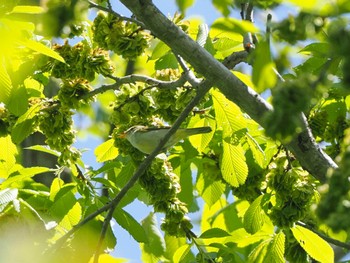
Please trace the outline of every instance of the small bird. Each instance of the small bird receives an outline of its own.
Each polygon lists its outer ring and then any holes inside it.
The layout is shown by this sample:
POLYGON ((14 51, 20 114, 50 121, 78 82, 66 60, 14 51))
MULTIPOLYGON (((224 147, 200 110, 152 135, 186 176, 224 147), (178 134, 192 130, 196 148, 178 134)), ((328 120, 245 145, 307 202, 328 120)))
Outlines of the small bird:
MULTIPOLYGON (((161 139, 163 138, 170 128, 171 127, 155 127, 137 126, 133 126, 127 130, 123 133, 118 136, 121 138, 126 138, 133 146, 139 150, 144 153, 149 154, 157 147, 161 139)), ((172 146, 181 140, 189 136, 195 135, 197 134, 208 133, 212 131, 211 127, 205 126, 206 127, 190 128, 179 128, 170 138, 165 145, 164 148, 165 149, 172 146)))

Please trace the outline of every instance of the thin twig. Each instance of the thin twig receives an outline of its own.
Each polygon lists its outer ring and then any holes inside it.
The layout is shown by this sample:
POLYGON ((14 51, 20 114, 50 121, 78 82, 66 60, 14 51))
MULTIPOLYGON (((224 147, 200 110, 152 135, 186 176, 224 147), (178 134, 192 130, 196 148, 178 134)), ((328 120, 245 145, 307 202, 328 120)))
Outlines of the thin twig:
POLYGON ((80 228, 98 215, 112 208, 117 206, 132 186, 136 183, 139 178, 145 171, 159 152, 161 151, 168 140, 173 135, 193 109, 205 95, 211 87, 211 83, 207 81, 203 81, 200 85, 197 90, 197 94, 190 102, 185 108, 164 137, 160 140, 159 144, 150 155, 147 156, 144 160, 138 167, 135 173, 112 201, 89 215, 76 225, 57 241, 53 248, 54 249, 60 248, 68 238, 80 228))
POLYGON ((114 211, 116 207, 116 205, 112 205, 109 209, 109 211, 107 215, 104 220, 101 231, 98 243, 96 249, 94 257, 94 263, 98 263, 99 261, 99 257, 101 253, 101 251, 102 245, 106 235, 111 219, 112 221, 114 211))
POLYGON ((187 80, 187 76, 183 75, 178 79, 174 81, 164 81, 153 78, 147 76, 135 74, 134 74, 119 78, 113 77, 113 78, 116 82, 112 84, 108 85, 104 85, 88 93, 81 97, 81 99, 86 99, 105 92, 109 90, 114 90, 118 89, 121 85, 126 84, 128 84, 138 82, 142 82, 151 85, 159 87, 159 88, 170 89, 176 88, 184 85, 187 80))
POLYGON ((112 14, 118 18, 122 20, 134 23, 138 25, 142 28, 145 28, 145 25, 141 22, 135 19, 128 17, 123 16, 113 10, 110 6, 110 4, 107 5, 110 7, 104 7, 97 4, 89 0, 87 0, 91 8, 95 8, 99 10, 104 11, 108 13, 112 14))

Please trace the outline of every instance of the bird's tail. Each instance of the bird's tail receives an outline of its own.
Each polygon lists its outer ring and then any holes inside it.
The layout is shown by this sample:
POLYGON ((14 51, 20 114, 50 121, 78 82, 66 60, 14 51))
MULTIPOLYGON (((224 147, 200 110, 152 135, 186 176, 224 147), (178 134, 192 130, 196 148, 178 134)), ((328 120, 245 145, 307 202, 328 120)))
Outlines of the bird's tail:
POLYGON ((184 129, 185 133, 185 136, 189 136, 198 134, 207 133, 211 132, 212 131, 211 127, 207 126, 203 127, 193 128, 190 128, 184 129))

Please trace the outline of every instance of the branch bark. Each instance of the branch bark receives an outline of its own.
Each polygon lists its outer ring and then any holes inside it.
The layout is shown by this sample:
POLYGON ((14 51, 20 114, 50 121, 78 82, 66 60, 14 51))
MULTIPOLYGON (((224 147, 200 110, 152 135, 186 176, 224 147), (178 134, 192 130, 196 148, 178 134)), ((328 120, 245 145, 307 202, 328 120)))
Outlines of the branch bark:
MULTIPOLYGON (((273 110, 272 106, 265 101, 262 97, 251 88, 246 85, 230 72, 223 64, 218 61, 174 24, 162 14, 154 4, 149 0, 120 0, 134 15, 138 20, 144 24, 146 29, 150 30, 152 34, 168 45, 175 53, 179 55, 194 67, 197 72, 201 74, 211 83, 220 89, 225 96, 236 104, 253 119, 263 127, 267 127, 264 121, 265 114, 273 110)), ((328 156, 319 148, 314 139, 308 126, 305 116, 301 114, 300 118, 303 120, 303 131, 295 136, 293 140, 286 146, 295 156, 299 161, 303 168, 310 172, 314 177, 323 182, 326 180, 326 175, 329 168, 338 168, 332 159, 328 156)))

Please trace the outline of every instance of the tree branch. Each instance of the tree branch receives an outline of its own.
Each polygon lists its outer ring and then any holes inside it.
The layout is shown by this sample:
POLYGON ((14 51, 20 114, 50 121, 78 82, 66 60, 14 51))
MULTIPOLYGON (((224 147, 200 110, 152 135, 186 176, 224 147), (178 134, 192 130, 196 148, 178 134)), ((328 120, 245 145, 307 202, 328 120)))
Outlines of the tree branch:
MULTIPOLYGON (((264 119, 267 113, 273 110, 272 106, 265 101, 260 95, 241 81, 211 55, 162 14, 152 2, 147 0, 120 0, 136 17, 140 21, 144 23, 146 28, 150 30, 153 34, 169 46, 173 50, 193 66, 196 71, 204 76, 210 83, 215 84, 226 97, 237 105, 263 127, 266 127, 264 119)), ((303 121, 302 132, 294 137, 292 141, 287 146, 299 161, 305 170, 310 172, 313 176, 321 181, 325 181, 328 169, 337 167, 333 160, 322 151, 316 143, 308 126, 305 116, 301 115, 300 117, 303 121)))
MULTIPOLYGON (((112 201, 89 215, 76 225, 63 236, 56 242, 52 249, 56 249, 61 247, 67 239, 81 227, 93 219, 98 215, 108 210, 114 210, 118 205, 122 199, 126 194, 143 174, 153 160, 164 147, 164 146, 169 139, 176 131, 191 112, 192 110, 200 101, 211 88, 211 84, 207 81, 203 81, 198 87, 196 96, 189 103, 162 139, 160 140, 159 144, 150 155, 147 156, 144 160, 138 167, 134 174, 127 183, 116 196, 112 201)), ((114 212, 113 211, 108 213, 110 214, 114 212)))

